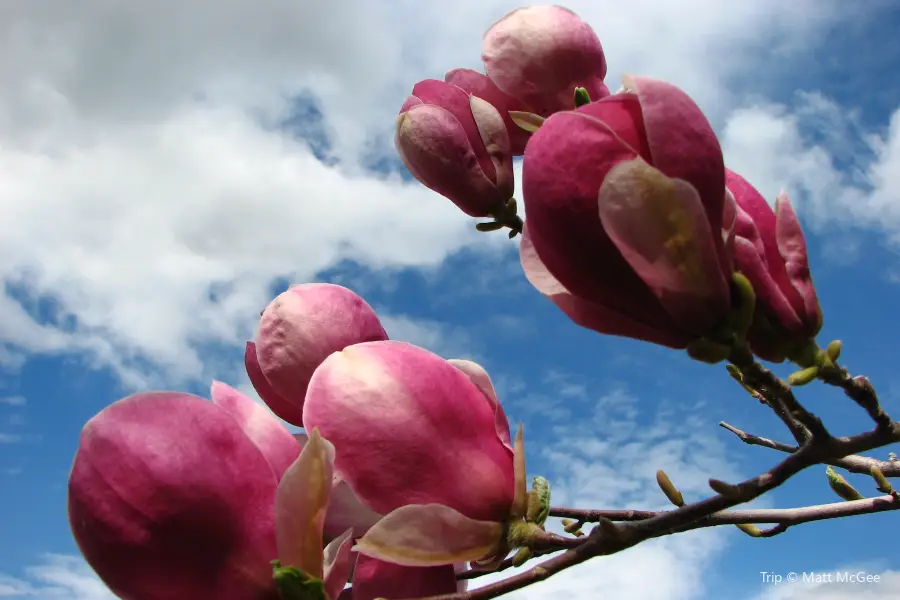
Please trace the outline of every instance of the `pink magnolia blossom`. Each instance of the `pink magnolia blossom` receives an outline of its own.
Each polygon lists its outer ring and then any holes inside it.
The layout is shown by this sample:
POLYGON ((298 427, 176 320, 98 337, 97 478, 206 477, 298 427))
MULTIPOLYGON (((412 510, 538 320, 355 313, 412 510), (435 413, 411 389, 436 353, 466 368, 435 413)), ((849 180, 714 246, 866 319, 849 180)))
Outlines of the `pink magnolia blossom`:
POLYGON ((350 290, 338 285, 323 283, 312 283, 294 286, 274 299, 262 314, 256 342, 248 342, 245 353, 246 370, 256 391, 277 416, 299 427, 302 421, 302 410, 308 384, 313 372, 329 354, 356 343, 387 339, 387 335, 373 309, 361 298, 350 290))
POLYGON ((395 144, 402 160, 413 176, 430 189, 448 198, 470 217, 485 217, 502 209, 513 194, 514 186, 510 137, 500 112, 487 101, 447 82, 435 80, 418 82, 402 107, 397 122, 395 144))
POLYGON ((591 27, 570 10, 557 6, 543 5, 516 9, 492 25, 484 35, 482 56, 487 76, 505 93, 524 102, 538 114, 546 117, 556 112, 575 108, 574 93, 576 87, 584 87, 593 101, 609 95, 609 90, 603 81, 607 73, 606 59, 599 39, 591 27))
MULTIPOLYGON (((487 373, 478 364, 460 360, 448 361, 408 343, 387 341, 355 345, 329 357, 312 378, 304 410, 304 426, 318 428, 332 438, 337 452, 336 468, 365 503, 385 516, 358 541, 357 549, 371 559, 385 559, 408 568, 446 568, 445 574, 435 571, 434 581, 452 580, 452 566, 479 559, 496 550, 503 534, 503 524, 510 516, 515 495, 515 471, 508 424, 487 373), (420 556, 405 555, 399 559, 393 547, 413 548, 420 556)), ((373 577, 379 580, 395 568, 368 561, 373 577)), ((409 574, 408 581, 418 581, 420 574, 409 574)), ((401 588, 381 595, 390 596, 407 588, 401 588)))
POLYGON ((751 282, 757 297, 755 317, 748 337, 753 352, 765 360, 780 362, 812 342, 822 326, 822 314, 810 272, 805 240, 801 227, 787 195, 783 192, 777 197, 774 210, 756 189, 737 173, 727 170, 727 186, 735 198, 738 208, 734 248, 736 268, 751 282))
POLYGON ((226 600, 277 599, 270 561, 276 557, 274 506, 277 484, 287 466, 284 458, 299 455, 300 447, 288 432, 260 406, 261 414, 246 404, 254 402, 214 383, 214 395, 224 392, 225 402, 217 403, 184 393, 156 392, 133 395, 107 407, 85 424, 69 481, 69 520, 76 542, 90 565, 113 592, 130 600, 167 600, 181 598, 214 597, 226 600))
POLYGON ((483 74, 470 69, 459 68, 449 71, 445 77, 445 81, 458 87, 470 94, 486 101, 496 108, 503 120, 509 135, 512 156, 522 156, 526 145, 531 134, 515 123, 510 116, 510 111, 521 112, 534 112, 529 106, 522 101, 507 94, 500 90, 490 78, 483 74))
POLYGON ((323 531, 327 525, 333 484, 333 448, 315 432, 305 448, 266 409, 224 383, 214 382, 211 389, 212 402, 183 392, 153 392, 134 395, 109 405, 85 425, 69 481, 69 519, 75 540, 89 564, 113 592, 127 600, 188 600, 204 596, 229 600, 276 600, 278 596, 271 563, 275 558, 323 581, 329 600, 335 600, 346 583, 352 567, 352 526, 323 548, 323 531))
POLYGON ((328 357, 312 376, 304 408, 304 428, 317 428, 336 448, 335 468, 363 502, 382 515, 407 504, 442 503, 474 519, 503 520, 508 513, 513 499, 513 455, 504 419, 498 418, 499 404, 491 400, 463 371, 442 358, 411 344, 395 341, 382 341, 353 345, 328 357))
POLYGON ((730 310, 731 250, 735 200, 726 191, 723 159, 719 142, 702 112, 684 92, 667 83, 643 77, 625 77, 625 91, 574 110, 553 114, 533 136, 526 151, 523 173, 523 195, 528 221, 521 249, 523 266, 530 281, 579 324, 606 334, 633 337, 680 349, 720 326, 730 310))

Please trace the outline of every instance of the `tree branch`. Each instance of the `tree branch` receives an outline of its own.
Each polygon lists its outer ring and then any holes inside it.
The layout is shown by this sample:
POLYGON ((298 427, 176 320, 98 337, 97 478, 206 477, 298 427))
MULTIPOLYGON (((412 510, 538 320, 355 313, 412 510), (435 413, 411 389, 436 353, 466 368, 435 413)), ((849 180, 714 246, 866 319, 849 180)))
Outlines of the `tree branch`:
MULTIPOLYGON (((715 513, 688 526, 685 530, 717 526, 753 523, 773 523, 791 526, 804 523, 900 509, 900 501, 895 500, 891 494, 866 499, 787 509, 761 509, 731 510, 715 513)), ((596 522, 603 519, 614 521, 645 520, 671 511, 619 511, 587 510, 556 507, 550 509, 550 516, 558 517, 573 518, 587 522, 596 522), (643 517, 631 519, 632 515, 643 517)))
MULTIPOLYGON (((822 463, 842 468, 850 472, 869 475, 872 466, 879 468, 886 477, 900 477, 900 461, 894 460, 880 460, 870 457, 850 455, 840 459, 827 460, 822 463)), ((759 436, 747 433, 725 422, 719 422, 720 426, 733 433, 742 441, 749 445, 760 446, 788 453, 796 452, 798 447, 778 442, 759 436)))

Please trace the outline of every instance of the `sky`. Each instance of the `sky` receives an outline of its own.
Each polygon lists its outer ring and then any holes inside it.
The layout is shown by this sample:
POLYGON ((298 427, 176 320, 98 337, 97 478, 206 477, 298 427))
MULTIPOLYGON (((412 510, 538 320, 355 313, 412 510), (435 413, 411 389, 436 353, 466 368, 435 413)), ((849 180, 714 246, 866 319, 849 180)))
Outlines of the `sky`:
MULTIPOLYGON (((490 372, 511 421, 524 421, 529 471, 551 480, 554 504, 590 508, 664 509, 668 505, 654 482, 656 469, 664 469, 690 502, 708 496, 708 478, 734 481, 761 473, 781 458, 771 450, 747 447, 717 424, 723 420, 750 432, 790 442, 778 419, 741 391, 720 366, 699 365, 679 352, 578 329, 527 283, 518 263, 517 245, 501 233, 477 233, 470 218, 408 177, 392 145, 394 117, 414 83, 459 67, 480 68, 480 36, 493 21, 521 4, 508 0, 457 0, 451 5, 407 0, 343 0, 339 3, 292 0, 162 0, 154 2, 31 0, 0 5, 0 487, 0 598, 114 599, 80 558, 65 520, 66 484, 82 424, 111 402, 138 391, 173 389, 206 395, 214 378, 253 393, 242 367, 243 343, 253 337, 261 309, 292 282, 329 281, 350 287, 375 307, 391 337, 418 344, 447 358, 475 359, 490 372)), ((891 367, 900 276, 900 42, 900 5, 894 0, 750 0, 726 3, 716 0, 572 0, 565 4, 593 26, 605 48, 612 90, 627 72, 667 80, 689 92, 708 116, 721 141, 727 165, 750 180, 770 200, 783 188, 790 194, 807 234, 813 273, 826 318, 819 342, 842 339, 847 368, 871 377, 888 412, 900 413, 900 374, 891 367)), ((900 596, 900 560, 888 535, 897 515, 888 513, 800 526, 772 539, 751 539, 732 527, 673 536, 587 563, 508 597, 514 600, 702 600, 726 597, 738 600, 883 600, 900 596), (878 584, 772 584, 760 574, 847 571, 879 574, 878 584)), ((870 427, 861 411, 839 393, 814 385, 797 393, 839 435, 870 427)), ((788 507, 835 502, 821 467, 799 475, 754 506, 788 507)), ((877 493, 866 478, 847 476, 865 495, 877 493)))

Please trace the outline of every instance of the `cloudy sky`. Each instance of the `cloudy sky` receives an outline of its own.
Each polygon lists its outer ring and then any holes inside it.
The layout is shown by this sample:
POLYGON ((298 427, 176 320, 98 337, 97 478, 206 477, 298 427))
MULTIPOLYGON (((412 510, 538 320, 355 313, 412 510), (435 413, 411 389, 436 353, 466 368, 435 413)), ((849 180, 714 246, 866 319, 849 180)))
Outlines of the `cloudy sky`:
MULTIPOLYGON (((213 378, 248 389, 241 363, 243 342, 253 335, 260 310, 291 282, 332 281, 350 287, 376 307, 392 337, 417 343, 446 357, 472 357, 490 370, 512 419, 526 422, 530 471, 550 478, 556 503, 585 507, 650 509, 666 507, 652 477, 664 468, 689 499, 704 497, 708 477, 730 480, 755 475, 779 459, 771 451, 746 447, 716 425, 719 421, 787 441, 778 421, 734 386, 721 367, 694 365, 683 354, 578 330, 527 284, 518 266, 516 245, 501 234, 480 234, 450 203, 411 181, 392 149, 393 118, 414 83, 458 67, 480 68, 480 35, 496 19, 520 4, 512 0, 456 0, 451 4, 405 0, 220 0, 136 2, 25 0, 0 4, 0 477, 0 597, 81 600, 113 598, 79 559, 65 519, 65 485, 82 424, 105 405, 136 390, 177 389, 205 394, 213 378)), ((728 163, 770 197, 788 189, 808 232, 813 271, 826 316, 821 341, 843 338, 847 366, 872 377, 887 408, 899 413, 900 375, 891 367, 900 276, 900 39, 900 7, 895 0, 746 0, 738 3, 713 0, 573 0, 566 4, 593 25, 606 49, 613 90, 624 72, 670 80, 694 96, 719 133, 728 163)), ((882 514, 841 522, 810 524, 770 540, 749 539, 732 527, 661 540, 611 558, 600 559, 509 597, 514 599, 767 600, 883 600, 900 596, 900 561, 887 535, 897 516, 882 514), (771 585, 760 574, 846 569, 881 574, 880 584, 771 585)), ((815 387, 801 396, 843 435, 870 425, 843 396, 815 387)), ((799 476, 761 505, 785 507, 834 501, 821 468, 799 476)), ((875 493, 870 482, 852 478, 865 493, 875 493)))

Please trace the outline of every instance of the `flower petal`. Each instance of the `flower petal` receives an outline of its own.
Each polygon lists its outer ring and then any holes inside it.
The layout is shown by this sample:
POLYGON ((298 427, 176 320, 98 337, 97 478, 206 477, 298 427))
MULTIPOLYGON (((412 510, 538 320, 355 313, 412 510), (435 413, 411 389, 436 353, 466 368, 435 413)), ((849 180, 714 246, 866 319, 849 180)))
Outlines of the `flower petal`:
POLYGON ((449 359, 448 362, 465 373, 476 386, 484 393, 495 412, 498 437, 508 448, 512 449, 512 445, 510 437, 510 430, 507 417, 497 396, 488 373, 482 366, 472 361, 460 359, 449 359))
POLYGON ((269 462, 278 481, 284 473, 300 454, 301 446, 289 431, 268 411, 262 406, 237 390, 219 381, 213 381, 211 388, 211 398, 213 402, 228 412, 238 423, 247 435, 260 449, 269 462))
POLYGON ((523 102, 503 92, 485 75, 471 69, 460 68, 449 71, 444 78, 446 82, 455 85, 470 94, 479 97, 493 105, 499 111, 509 134, 512 156, 521 156, 531 134, 516 125, 509 113, 513 111, 522 112, 530 112, 530 108, 523 102))
POLYGON ((494 184, 501 195, 510 198, 514 193, 514 178, 512 166, 512 159, 509 135, 502 118, 496 108, 486 101, 472 94, 469 98, 471 111, 476 123, 484 147, 494 166, 494 184))
POLYGON ((485 558, 498 549, 503 533, 502 523, 474 520, 446 506, 436 504, 403 506, 390 513, 369 530, 357 543, 356 550, 368 556, 406 566, 422 567, 448 565, 485 558))
POLYGON ((296 405, 290 402, 275 391, 265 377, 258 363, 256 346, 253 342, 247 341, 245 349, 245 368, 252 385, 261 398, 277 416, 289 423, 299 426, 302 422, 302 405, 296 405))
POLYGON ((682 350, 691 339, 674 328, 674 324, 665 329, 646 324, 631 318, 607 307, 584 300, 568 292, 552 275, 535 252, 528 233, 528 225, 526 221, 520 244, 520 259, 527 279, 540 292, 548 297, 567 316, 579 326, 604 334, 634 338, 682 350))
POLYGON ((514 470, 515 492, 511 510, 510 511, 510 518, 514 520, 524 518, 528 502, 527 491, 527 486, 526 463, 523 433, 523 426, 520 422, 517 431, 514 444, 514 470))
POLYGON ((287 471, 278 487, 275 499, 276 533, 279 559, 284 567, 291 566, 319 579, 323 578, 323 552, 322 545, 324 521, 332 487, 334 454, 334 447, 314 429, 300 455, 287 471))
POLYGON ((822 325, 822 314, 810 272, 805 240, 799 221, 786 193, 782 191, 777 198, 775 205, 776 229, 776 237, 778 250, 784 261, 785 268, 789 282, 801 299, 804 315, 804 320, 808 327, 810 337, 816 336, 822 325))
MULTIPOLYGON (((452 565, 425 568, 407 567, 383 561, 360 554, 354 570, 352 590, 352 600, 376 600, 380 598, 401 599, 427 597, 457 592, 457 583, 454 569, 452 565)), ((348 600, 342 596, 339 600, 348 600)))
POLYGON ((337 599, 348 581, 353 570, 354 562, 354 557, 351 551, 353 544, 353 529, 349 529, 333 540, 325 547, 323 564, 324 574, 324 586, 329 599, 337 599))
POLYGON ((326 515, 324 530, 324 535, 327 540, 333 538, 349 528, 353 529, 353 536, 358 537, 364 534, 369 528, 380 520, 382 516, 364 505, 356 495, 346 481, 337 478, 335 484, 332 488, 331 497, 326 515))
POLYGON ((691 185, 681 180, 668 178, 641 158, 616 164, 600 187, 599 209, 604 228, 624 258, 655 295, 681 328, 698 336, 706 334, 726 316, 730 306, 729 282, 722 272, 714 242, 722 243, 721 229, 712 230, 697 192, 691 185))

